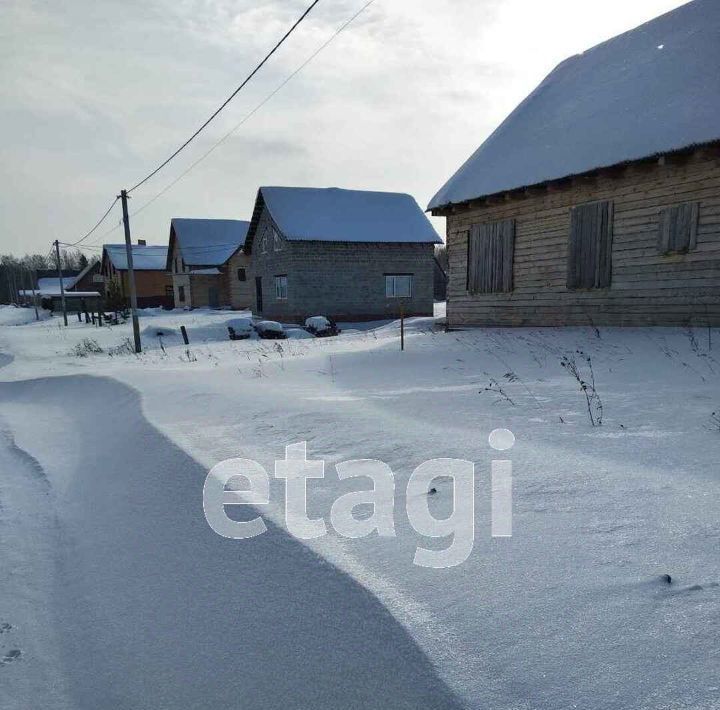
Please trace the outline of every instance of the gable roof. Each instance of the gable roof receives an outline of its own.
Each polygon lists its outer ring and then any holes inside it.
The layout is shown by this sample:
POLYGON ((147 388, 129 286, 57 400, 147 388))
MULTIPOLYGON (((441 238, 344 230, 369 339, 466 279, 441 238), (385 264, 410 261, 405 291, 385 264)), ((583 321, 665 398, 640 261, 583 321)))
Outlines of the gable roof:
MULTIPOLYGON (((172 218, 170 240, 176 239, 184 262, 189 266, 220 266, 226 263, 234 253, 244 245, 249 225, 248 221, 216 219, 172 218)), ((172 249, 168 249, 168 259, 171 258, 172 249)))
POLYGON ((253 218, 246 242, 250 248, 263 206, 267 207, 273 221, 287 240, 294 241, 354 242, 361 243, 440 243, 441 239, 413 197, 400 193, 349 190, 337 188, 261 187, 258 192, 253 218))
POLYGON ((696 0, 564 61, 517 107, 430 201, 429 210, 500 192, 515 189, 710 142, 720 138, 720 1, 696 0))
MULTIPOLYGON (((36 291, 46 294, 61 294, 60 283, 60 279, 57 277, 46 277, 38 279, 36 291)), ((67 291, 74 287, 79 277, 77 276, 63 276, 62 281, 63 290, 67 291)))
MULTIPOLYGON (((168 246, 148 245, 141 245, 133 244, 132 248, 133 264, 134 270, 154 270, 165 271, 167 258, 168 246)), ((103 246, 103 260, 107 257, 115 269, 122 271, 128 268, 127 261, 126 248, 125 244, 107 244, 103 246)))
POLYGON ((94 269, 99 269, 101 265, 101 262, 95 259, 89 261, 85 268, 81 270, 75 278, 73 286, 78 283, 94 269))

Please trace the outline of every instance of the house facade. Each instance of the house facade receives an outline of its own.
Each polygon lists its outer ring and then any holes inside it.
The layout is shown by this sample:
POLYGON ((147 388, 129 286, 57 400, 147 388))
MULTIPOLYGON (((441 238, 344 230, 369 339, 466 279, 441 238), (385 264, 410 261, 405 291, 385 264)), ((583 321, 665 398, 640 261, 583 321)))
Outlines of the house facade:
POLYGON ((78 274, 72 287, 76 291, 87 292, 94 291, 103 296, 104 290, 105 278, 102 273, 102 264, 100 260, 94 260, 89 262, 85 268, 78 274))
POLYGON ((433 248, 441 240, 413 198, 402 194, 319 188, 264 187, 259 190, 245 248, 251 256, 254 285, 253 313, 264 318, 289 322, 303 322, 308 316, 323 315, 338 320, 363 320, 396 318, 400 315, 433 315, 433 248))
POLYGON ((720 4, 699 0, 565 61, 519 106, 434 197, 429 207, 433 214, 446 217, 449 270, 447 315, 449 325, 720 325, 720 122, 716 121, 720 104, 720 4))
POLYGON ((250 307, 252 300, 252 284, 249 272, 249 258, 243 250, 249 222, 236 220, 172 218, 166 268, 172 275, 174 299, 177 307, 194 308, 225 308, 242 309, 250 307))
MULTIPOLYGON (((132 246, 133 265, 138 308, 158 307, 173 308, 172 278, 166 269, 167 255, 167 246, 146 245, 143 241, 132 246)), ((110 294, 112 287, 116 286, 121 297, 128 304, 130 295, 126 249, 125 244, 106 244, 103 248, 100 272, 104 278, 106 297, 110 294)))

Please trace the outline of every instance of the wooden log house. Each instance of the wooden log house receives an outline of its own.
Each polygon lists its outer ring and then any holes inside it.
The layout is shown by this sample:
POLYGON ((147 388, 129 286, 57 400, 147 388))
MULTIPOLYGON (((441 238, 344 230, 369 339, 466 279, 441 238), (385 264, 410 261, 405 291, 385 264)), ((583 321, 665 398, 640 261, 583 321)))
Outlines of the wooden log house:
POLYGON ((428 210, 447 219, 449 274, 447 315, 449 325, 553 326, 564 325, 720 325, 720 4, 714 0, 697 0, 563 62, 524 100, 434 197, 428 210))

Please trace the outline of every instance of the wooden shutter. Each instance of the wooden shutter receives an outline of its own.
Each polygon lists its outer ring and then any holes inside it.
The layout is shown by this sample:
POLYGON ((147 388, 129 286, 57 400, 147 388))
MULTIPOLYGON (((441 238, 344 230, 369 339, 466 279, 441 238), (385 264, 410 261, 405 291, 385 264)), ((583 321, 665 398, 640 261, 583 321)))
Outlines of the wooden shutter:
POLYGON ((658 249, 661 254, 680 253, 694 250, 697 245, 697 229, 699 213, 699 203, 693 202, 670 207, 662 210, 660 214, 658 237, 658 249))
POLYGON ((509 220, 473 225, 468 234, 467 290, 472 294, 500 292, 510 292, 513 287, 513 264, 515 229, 515 220, 509 220))
POLYGON ((610 287, 612 271, 612 239, 613 205, 611 201, 602 201, 578 206, 571 209, 570 232, 567 267, 567 287, 573 289, 610 287))

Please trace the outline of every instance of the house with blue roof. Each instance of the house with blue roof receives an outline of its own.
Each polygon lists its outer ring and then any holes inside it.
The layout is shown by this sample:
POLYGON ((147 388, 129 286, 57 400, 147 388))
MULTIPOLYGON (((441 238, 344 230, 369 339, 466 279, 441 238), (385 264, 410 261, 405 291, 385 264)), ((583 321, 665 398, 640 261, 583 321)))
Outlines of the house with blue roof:
MULTIPOLYGON (((172 281, 166 269, 167 255, 167 246, 159 245, 147 245, 145 240, 138 240, 137 244, 131 245, 131 250, 138 307, 142 308, 159 307, 172 308, 173 304, 172 281)), ((126 244, 104 244, 102 253, 100 271, 105 283, 106 296, 114 292, 127 304, 129 304, 130 290, 127 253, 126 244)))
POLYGON ((449 325, 551 326, 564 325, 720 325, 720 1, 696 0, 561 62, 453 174, 430 201, 432 215, 446 217, 449 266, 447 316, 449 325))
POLYGON ((252 296, 249 268, 249 258, 244 251, 245 240, 249 225, 247 221, 224 219, 207 219, 173 218, 171 222, 166 268, 172 275, 174 299, 176 307, 195 308, 199 307, 244 309, 250 307, 252 296))
POLYGON ((328 188, 282 187, 261 187, 258 191, 244 249, 250 257, 253 279, 253 312, 258 316, 288 322, 302 322, 308 317, 320 315, 344 321, 396 318, 402 313, 407 316, 433 316, 434 246, 442 241, 415 199, 408 194, 328 188))

